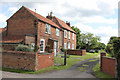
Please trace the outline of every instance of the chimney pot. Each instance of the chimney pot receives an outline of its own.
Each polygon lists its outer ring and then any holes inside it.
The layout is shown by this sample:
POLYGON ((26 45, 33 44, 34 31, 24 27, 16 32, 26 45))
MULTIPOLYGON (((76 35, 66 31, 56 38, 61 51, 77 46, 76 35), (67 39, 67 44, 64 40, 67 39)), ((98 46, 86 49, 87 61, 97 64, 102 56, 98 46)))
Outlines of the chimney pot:
POLYGON ((66 21, 66 23, 70 28, 70 22, 66 21))

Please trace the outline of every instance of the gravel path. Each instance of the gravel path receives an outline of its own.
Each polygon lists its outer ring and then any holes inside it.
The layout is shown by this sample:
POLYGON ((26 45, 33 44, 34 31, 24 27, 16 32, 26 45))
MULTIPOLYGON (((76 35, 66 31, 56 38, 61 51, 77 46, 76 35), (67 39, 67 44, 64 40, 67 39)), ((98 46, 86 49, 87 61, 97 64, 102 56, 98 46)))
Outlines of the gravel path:
POLYGON ((95 59, 97 58, 93 58, 85 61, 82 61, 78 62, 68 69, 56 71, 52 71, 44 73, 38 74, 24 74, 18 73, 8 72, 2 71, 2 77, 5 78, 95 78, 92 74, 92 68, 100 61, 97 60, 96 62, 95 59), (90 61, 90 60, 94 60, 94 61, 90 61))

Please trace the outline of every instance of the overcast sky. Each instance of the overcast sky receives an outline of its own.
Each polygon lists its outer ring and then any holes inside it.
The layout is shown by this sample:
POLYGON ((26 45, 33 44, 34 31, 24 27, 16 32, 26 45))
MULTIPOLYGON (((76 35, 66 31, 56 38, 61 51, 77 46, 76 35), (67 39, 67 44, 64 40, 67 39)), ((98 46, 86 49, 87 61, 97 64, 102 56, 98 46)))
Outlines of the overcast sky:
POLYGON ((16 12, 20 7, 24 6, 34 11, 36 8, 36 12, 45 17, 46 16, 47 16, 50 11, 52 11, 54 16, 55 16, 61 19, 66 22, 67 21, 69 21, 71 24, 71 26, 74 26, 78 28, 82 31, 82 33, 88 32, 93 33, 93 34, 101 37, 101 42, 105 43, 106 44, 111 36, 118 36, 118 1, 120 0, 29 0, 29 2, 25 1, 26 0, 21 0, 21 3, 20 0, 1 0, 0 3, 0 28, 2 28, 6 26, 6 20, 16 12))

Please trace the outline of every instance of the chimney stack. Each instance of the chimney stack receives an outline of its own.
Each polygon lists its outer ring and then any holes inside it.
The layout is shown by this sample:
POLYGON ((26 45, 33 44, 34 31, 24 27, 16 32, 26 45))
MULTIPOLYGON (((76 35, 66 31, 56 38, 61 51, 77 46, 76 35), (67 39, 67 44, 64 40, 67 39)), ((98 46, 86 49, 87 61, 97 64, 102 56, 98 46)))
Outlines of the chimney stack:
POLYGON ((52 16, 53 12, 51 11, 49 14, 48 12, 48 16, 45 17, 49 19, 52 20, 52 16))
POLYGON ((70 22, 66 21, 66 23, 70 28, 70 22))

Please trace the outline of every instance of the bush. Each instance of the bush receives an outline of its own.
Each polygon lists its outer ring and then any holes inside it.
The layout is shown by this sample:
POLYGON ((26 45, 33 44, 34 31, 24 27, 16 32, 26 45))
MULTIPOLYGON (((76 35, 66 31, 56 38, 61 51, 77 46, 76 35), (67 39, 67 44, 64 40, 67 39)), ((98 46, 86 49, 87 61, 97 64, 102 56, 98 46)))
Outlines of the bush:
POLYGON ((100 52, 98 51, 100 50, 95 50, 96 53, 100 52))
POLYGON ((26 45, 18 45, 15 50, 18 51, 31 52, 32 52, 32 49, 26 45))

